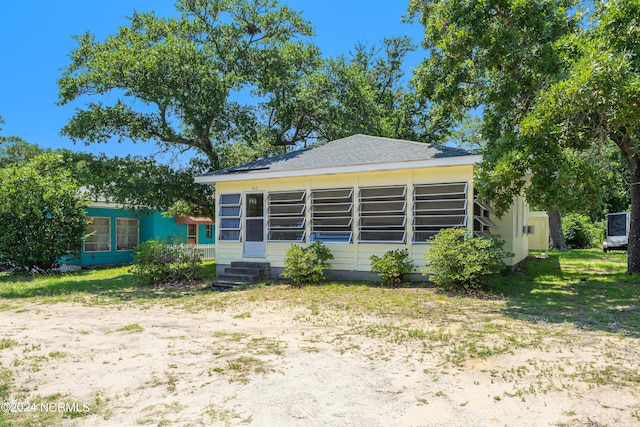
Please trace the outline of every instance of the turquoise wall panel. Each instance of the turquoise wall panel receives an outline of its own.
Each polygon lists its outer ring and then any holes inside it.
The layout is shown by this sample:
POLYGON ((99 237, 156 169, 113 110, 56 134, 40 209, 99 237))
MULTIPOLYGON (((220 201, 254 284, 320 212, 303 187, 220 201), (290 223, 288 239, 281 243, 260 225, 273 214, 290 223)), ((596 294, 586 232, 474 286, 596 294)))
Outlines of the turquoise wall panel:
POLYGON ((148 216, 146 213, 124 209, 110 208, 103 208, 89 207, 87 210, 87 217, 96 217, 109 218, 110 222, 110 251, 92 252, 85 252, 83 247, 80 254, 80 265, 85 266, 111 264, 123 264, 132 262, 132 255, 133 251, 120 251, 116 250, 116 218, 138 219, 141 231, 148 216))
POLYGON ((162 213, 157 212, 150 216, 150 220, 153 222, 152 228, 148 234, 145 234, 140 237, 144 240, 148 240, 154 238, 171 239, 180 242, 186 242, 187 238, 187 226, 182 224, 176 224, 175 217, 163 217, 162 213))
MULTIPOLYGON (((158 238, 167 239, 172 239, 178 242, 187 242, 187 224, 176 224, 175 217, 165 217, 159 212, 153 212, 101 207, 88 207, 87 212, 87 217, 94 217, 109 218, 110 224, 110 250, 98 252, 85 252, 83 246, 80 255, 74 258, 66 257, 62 260, 63 264, 87 266, 114 264, 124 264, 132 262, 133 251, 116 251, 116 218, 133 218, 139 220, 140 242, 158 238)), ((198 244, 210 244, 215 243, 215 226, 211 226, 211 238, 207 238, 206 226, 198 224, 198 244)))
POLYGON ((211 224, 211 237, 207 238, 206 234, 206 230, 207 226, 205 225, 199 224, 198 227, 198 243, 201 244, 214 244, 215 242, 215 226, 211 224))

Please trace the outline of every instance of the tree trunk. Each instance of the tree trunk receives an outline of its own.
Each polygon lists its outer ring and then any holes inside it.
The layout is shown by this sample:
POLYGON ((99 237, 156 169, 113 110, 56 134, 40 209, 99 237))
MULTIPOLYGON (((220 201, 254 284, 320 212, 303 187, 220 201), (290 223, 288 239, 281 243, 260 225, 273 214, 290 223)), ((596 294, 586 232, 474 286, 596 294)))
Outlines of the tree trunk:
POLYGON ((630 159, 628 161, 630 167, 631 197, 631 206, 630 223, 628 241, 628 274, 640 273, 640 160, 630 159))
POLYGON ((568 250, 564 237, 562 229, 561 216, 559 211, 555 210, 548 213, 549 221, 549 225, 551 241, 551 251, 564 251, 568 250))

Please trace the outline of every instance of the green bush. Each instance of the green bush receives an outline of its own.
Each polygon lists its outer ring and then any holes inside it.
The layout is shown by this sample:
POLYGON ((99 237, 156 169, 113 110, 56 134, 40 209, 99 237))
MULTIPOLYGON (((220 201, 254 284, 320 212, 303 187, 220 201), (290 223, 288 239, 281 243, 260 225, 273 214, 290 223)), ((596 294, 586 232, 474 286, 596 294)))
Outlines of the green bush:
POLYGON ((171 242, 160 239, 154 239, 142 243, 135 248, 133 256, 133 264, 131 271, 138 279, 141 284, 150 285, 173 282, 187 282, 195 280, 199 278, 202 270, 202 261, 200 252, 194 249, 172 244, 171 242))
POLYGON ((285 255, 284 264, 284 269, 280 276, 286 278, 290 278, 294 284, 298 286, 308 283, 316 283, 324 279, 324 270, 330 267, 330 263, 328 261, 334 258, 328 247, 319 241, 317 241, 306 247, 294 244, 290 246, 285 255))
POLYGON ((599 233, 596 226, 591 221, 589 217, 579 214, 568 214, 562 218, 562 227, 566 243, 570 249, 583 249, 595 247, 598 244, 596 240, 599 233))
POLYGON ((381 257, 373 255, 369 258, 371 265, 371 272, 378 274, 382 280, 384 284, 388 285, 397 286, 402 283, 404 275, 412 272, 414 268, 414 263, 406 249, 400 250, 392 250, 388 251, 381 257))
POLYGON ((80 251, 85 233, 85 212, 87 203, 79 198, 79 185, 72 176, 60 155, 48 152, 27 162, 14 164, 0 169, 0 268, 21 271, 46 271, 55 268, 64 257, 77 255, 80 251))
POLYGON ((446 291, 471 293, 480 289, 484 286, 486 277, 499 272, 505 269, 503 258, 513 255, 504 251, 504 241, 495 236, 485 237, 477 237, 470 235, 466 229, 460 228, 442 229, 438 234, 430 238, 431 248, 424 254, 429 264, 422 272, 426 275, 431 274, 430 280, 438 287, 446 291))

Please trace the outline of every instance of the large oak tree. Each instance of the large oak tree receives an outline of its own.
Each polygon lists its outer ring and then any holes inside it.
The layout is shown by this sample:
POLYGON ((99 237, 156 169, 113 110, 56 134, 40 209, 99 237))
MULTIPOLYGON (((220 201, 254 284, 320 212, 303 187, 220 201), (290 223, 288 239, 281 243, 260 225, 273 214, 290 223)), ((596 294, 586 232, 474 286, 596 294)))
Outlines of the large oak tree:
POLYGON ((564 53, 565 69, 561 79, 539 93, 532 112, 522 124, 523 134, 529 139, 546 144, 553 142, 569 149, 585 152, 608 148, 612 145, 618 149, 627 166, 628 180, 630 187, 631 209, 628 256, 628 273, 640 273, 640 58, 640 3, 621 0, 595 1, 595 7, 585 19, 587 23, 579 34, 566 38, 564 42, 568 48, 564 53))
POLYGON ((565 248, 561 233, 559 210, 571 210, 588 195, 598 191, 598 183, 592 179, 593 164, 554 141, 543 141, 525 137, 521 131, 521 123, 533 109, 539 92, 557 81, 566 65, 562 40, 580 30, 579 16, 572 12, 575 0, 471 0, 449 1, 411 0, 410 16, 418 17, 425 28, 424 46, 430 50, 430 55, 417 70, 415 77, 418 93, 430 100, 431 133, 445 136, 474 114, 481 116, 480 131, 484 142, 484 160, 478 172, 478 187, 482 196, 491 200, 500 214, 508 208, 514 195, 521 194, 527 183, 527 172, 534 173, 526 192, 530 202, 542 207, 551 213, 553 241, 561 249, 565 248))

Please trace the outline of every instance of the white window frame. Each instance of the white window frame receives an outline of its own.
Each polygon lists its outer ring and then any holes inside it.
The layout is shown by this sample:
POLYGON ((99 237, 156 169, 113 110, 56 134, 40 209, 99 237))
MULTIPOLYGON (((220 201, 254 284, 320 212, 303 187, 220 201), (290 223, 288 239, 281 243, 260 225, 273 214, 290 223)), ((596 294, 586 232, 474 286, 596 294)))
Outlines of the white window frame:
POLYGON ((140 228, 139 219, 127 218, 116 218, 116 252, 122 252, 133 251, 135 247, 139 245, 140 241, 140 228), (121 243, 119 239, 120 235, 118 231, 123 226, 118 223, 125 221, 126 223, 127 234, 126 232, 127 241, 121 243), (133 226, 130 224, 135 224, 136 235, 135 238, 135 242, 130 242, 128 241, 131 236, 129 233, 129 228, 133 226), (120 244, 124 244, 131 247, 124 249, 120 249, 120 244))
POLYGON ((444 183, 434 183, 414 184, 412 192, 412 233, 411 240, 413 244, 428 244, 427 239, 418 239, 418 235, 428 234, 428 237, 435 235, 443 228, 467 227, 468 217, 468 182, 446 182, 444 183), (448 201, 453 206, 446 206, 448 201))
POLYGON ((111 252, 111 217, 87 216, 87 219, 92 219, 92 223, 87 225, 87 229, 86 227, 87 234, 92 234, 86 238, 83 245, 83 251, 86 253, 102 253, 111 252), (95 219, 107 220, 108 226, 108 231, 107 236, 108 238, 107 243, 108 249, 104 250, 87 250, 87 243, 92 244, 99 244, 105 242, 97 241, 90 241, 93 237, 99 235, 95 231, 91 231, 91 227, 95 224, 95 219))
POLYGON ((306 190, 292 190, 290 191, 277 191, 268 193, 267 198, 267 240, 271 242, 304 242, 306 235, 306 190), (292 237, 284 237, 288 235, 292 237))
POLYGON ((219 223, 217 228, 218 230, 218 241, 231 242, 240 242, 242 235, 242 193, 226 193, 219 196, 218 217, 219 223), (223 235, 225 232, 230 233, 237 233, 237 238, 224 238, 223 235), (225 220, 233 221, 237 221, 237 226, 224 226, 225 220), (232 209, 238 212, 234 214, 224 214, 224 210, 232 210, 232 209), (226 202, 222 199, 229 198, 233 198, 237 195, 237 201, 233 200, 226 202))
POLYGON ((358 198, 359 203, 358 208, 358 243, 380 243, 389 244, 406 242, 407 204, 406 196, 407 194, 407 185, 389 185, 383 186, 359 187, 358 198), (387 218, 395 218, 400 220, 400 224, 390 225, 381 221, 375 225, 376 219, 381 220, 387 218), (366 237, 370 234, 375 234, 376 237, 366 237), (379 238, 385 235, 390 236, 386 238, 379 238), (374 224, 365 224, 370 221, 374 224))
POLYGON ((353 188, 333 188, 331 189, 312 189, 310 193, 311 231, 309 237, 309 242, 320 241, 327 243, 352 243, 353 233, 353 188), (342 224, 320 224, 324 220, 329 220, 342 221, 342 224))

